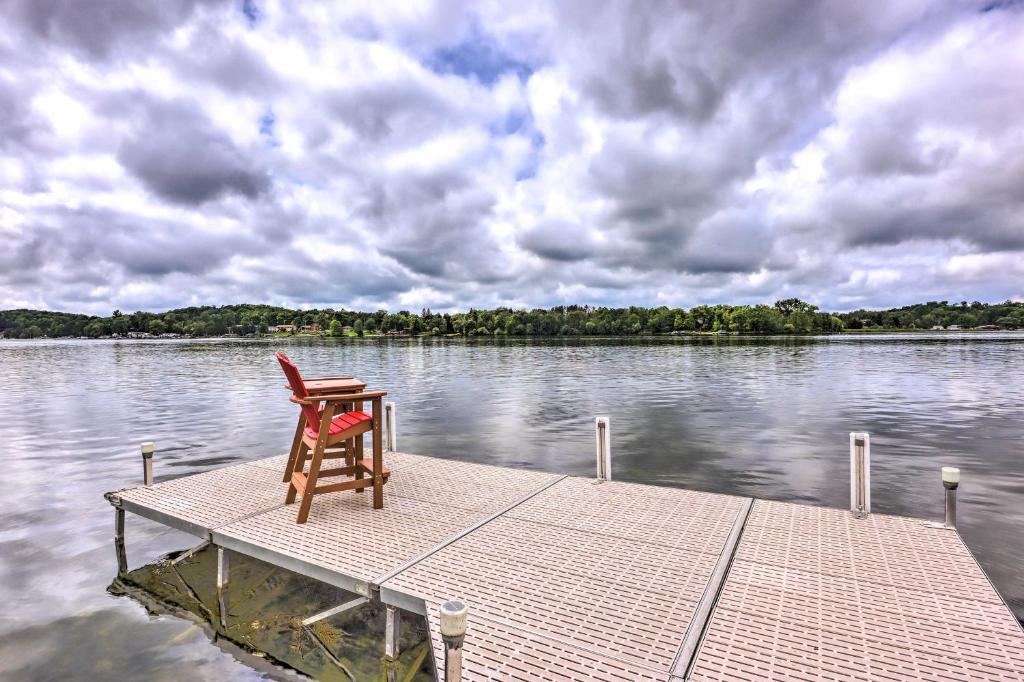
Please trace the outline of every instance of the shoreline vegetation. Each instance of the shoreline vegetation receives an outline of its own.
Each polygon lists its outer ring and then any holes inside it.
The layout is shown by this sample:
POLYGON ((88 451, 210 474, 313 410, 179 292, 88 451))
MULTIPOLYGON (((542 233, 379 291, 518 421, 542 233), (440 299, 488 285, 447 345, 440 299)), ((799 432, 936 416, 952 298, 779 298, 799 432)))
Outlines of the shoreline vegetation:
POLYGON ((330 309, 299 310, 256 304, 192 307, 157 313, 140 311, 126 314, 116 310, 108 317, 25 309, 0 311, 0 338, 162 338, 327 336, 331 337, 490 336, 534 337, 692 335, 802 335, 817 334, 946 331, 996 331, 1024 329, 1024 302, 982 303, 936 301, 885 310, 859 310, 843 313, 825 312, 794 297, 766 305, 720 305, 677 308, 562 306, 546 309, 518 310, 507 308, 450 313, 389 311, 364 312, 330 309))

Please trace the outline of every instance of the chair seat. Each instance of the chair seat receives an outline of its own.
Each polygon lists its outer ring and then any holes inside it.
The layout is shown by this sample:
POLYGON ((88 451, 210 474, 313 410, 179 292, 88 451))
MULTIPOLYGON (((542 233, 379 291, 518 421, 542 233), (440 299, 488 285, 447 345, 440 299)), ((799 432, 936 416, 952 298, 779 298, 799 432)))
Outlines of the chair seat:
MULTIPOLYGON (((372 416, 362 411, 354 411, 340 414, 332 419, 329 430, 329 437, 346 430, 365 422, 372 422, 372 416)), ((308 425, 305 430, 305 435, 312 439, 316 439, 318 434, 311 428, 308 425)))

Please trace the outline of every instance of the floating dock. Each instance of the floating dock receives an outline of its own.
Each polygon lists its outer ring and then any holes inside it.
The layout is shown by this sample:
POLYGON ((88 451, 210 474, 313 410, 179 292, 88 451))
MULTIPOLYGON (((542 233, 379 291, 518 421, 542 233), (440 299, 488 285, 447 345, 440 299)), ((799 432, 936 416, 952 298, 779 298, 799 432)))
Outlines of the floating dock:
POLYGON ((1024 680, 1024 632, 955 530, 919 519, 873 514, 860 519, 850 511, 476 464, 387 451, 384 460, 392 471, 382 511, 371 509, 371 495, 345 491, 316 498, 307 524, 295 524, 296 505, 284 505, 284 455, 107 494, 118 513, 120 534, 126 510, 194 535, 224 549, 251 556, 429 619, 435 662, 445 660, 437 616, 439 604, 455 597, 469 605, 469 625, 463 648, 463 680, 694 681, 733 680, 1024 680))

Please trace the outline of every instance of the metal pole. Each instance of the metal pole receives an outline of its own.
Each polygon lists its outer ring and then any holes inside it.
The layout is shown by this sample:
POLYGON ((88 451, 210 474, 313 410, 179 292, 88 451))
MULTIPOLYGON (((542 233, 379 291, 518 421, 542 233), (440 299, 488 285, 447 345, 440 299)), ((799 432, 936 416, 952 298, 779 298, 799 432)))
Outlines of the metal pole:
POLYGON ((868 433, 860 433, 850 432, 850 507, 858 519, 865 518, 871 511, 870 469, 870 437, 868 433))
POLYGON ((227 588, 229 581, 229 558, 226 550, 222 547, 217 547, 217 576, 216 585, 218 600, 220 622, 223 629, 227 630, 227 588))
POLYGON ((960 469, 953 467, 942 467, 942 480, 945 491, 945 519, 944 524, 946 528, 956 529, 956 507, 957 491, 960 479, 960 469))
POLYGON ((462 601, 446 601, 440 608, 440 628, 445 648, 445 682, 461 682, 462 676, 462 647, 467 627, 468 608, 462 601))
POLYGON ((143 442, 141 445, 141 450, 143 461, 143 473, 144 485, 149 486, 153 484, 153 455, 155 446, 153 442, 143 442))
POLYGON ((385 417, 386 449, 394 453, 397 449, 396 409, 394 401, 388 401, 384 403, 385 413, 385 417))
POLYGON ((385 655, 382 663, 386 682, 397 682, 398 676, 398 658, 400 651, 399 645, 400 625, 400 612, 396 607, 389 605, 386 608, 385 625, 385 655))
POLYGON ((398 658, 399 654, 400 612, 396 607, 388 605, 386 611, 385 657, 398 658))
POLYGON ((127 563, 125 545, 125 511, 121 508, 115 508, 115 532, 114 541, 118 564, 118 576, 124 576, 127 572, 127 563))
POLYGON ((598 481, 611 481, 610 425, 610 418, 607 416, 597 416, 595 420, 596 452, 596 477, 598 481))

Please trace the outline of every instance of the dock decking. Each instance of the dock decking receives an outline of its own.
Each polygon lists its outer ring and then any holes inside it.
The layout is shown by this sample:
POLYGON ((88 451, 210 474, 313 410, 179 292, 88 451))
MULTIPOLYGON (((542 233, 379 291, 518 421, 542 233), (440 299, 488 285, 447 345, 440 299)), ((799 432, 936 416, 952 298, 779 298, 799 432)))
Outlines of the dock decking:
POLYGON ((444 660, 436 609, 445 599, 460 598, 470 606, 470 620, 464 648, 464 680, 579 680, 1024 680, 1024 633, 956 532, 921 520, 875 514, 859 520, 847 511, 637 484, 596 480, 390 452, 384 458, 393 471, 382 510, 372 510, 370 495, 341 491, 316 500, 307 524, 295 524, 296 506, 284 506, 283 455, 110 494, 112 504, 244 554, 428 617, 436 661, 444 660))

